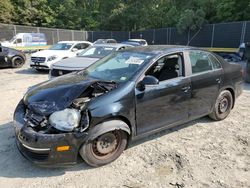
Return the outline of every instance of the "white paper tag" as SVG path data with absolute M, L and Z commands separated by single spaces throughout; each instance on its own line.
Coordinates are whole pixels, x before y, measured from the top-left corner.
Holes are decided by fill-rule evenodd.
M 124 63 L 129 64 L 135 64 L 139 65 L 143 63 L 145 61 L 136 57 L 131 57 Z

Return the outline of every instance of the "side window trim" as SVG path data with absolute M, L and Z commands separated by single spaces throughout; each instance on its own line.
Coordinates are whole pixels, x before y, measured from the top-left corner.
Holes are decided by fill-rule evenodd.
M 212 53 L 208 53 L 208 57 L 209 59 L 212 63 L 213 70 L 223 69 L 222 68 L 222 66 L 220 62 Z M 216 60 L 220 67 L 219 68 L 215 68 L 214 66 L 213 59 L 212 61 L 211 57 L 209 57 L 211 56 Z M 210 55 L 210 56 L 209 56 L 209 55 Z
M 190 63 L 191 70 L 190 75 L 190 76 L 194 76 L 204 74 L 209 72 L 213 72 L 214 71 L 219 69 L 214 69 L 214 66 L 210 58 L 209 57 L 209 53 L 205 51 L 199 50 L 188 50 L 188 55 Z M 193 73 L 192 66 L 191 58 L 190 57 L 190 53 L 191 53 L 194 52 L 198 52 L 206 54 L 208 59 L 210 62 L 212 66 L 212 70 L 208 70 L 195 73 Z M 220 65 L 221 67 L 221 64 Z

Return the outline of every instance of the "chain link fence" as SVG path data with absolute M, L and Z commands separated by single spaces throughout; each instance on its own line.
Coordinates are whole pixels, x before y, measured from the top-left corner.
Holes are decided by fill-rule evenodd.
M 200 30 L 196 31 L 188 31 L 183 33 L 179 33 L 176 28 L 170 27 L 171 28 L 151 29 L 143 31 L 132 31 L 134 32 L 126 31 L 84 31 L 72 30 L 60 29 L 37 27 L 33 27 L 16 25 L 0 24 L 0 41 L 9 40 L 13 37 L 18 33 L 44 33 L 46 37 L 48 45 L 56 44 L 58 41 L 87 40 L 93 42 L 98 39 L 103 38 L 113 38 L 120 42 L 132 38 L 141 38 L 146 39 L 149 44 L 189 45 L 193 46 L 202 47 L 208 47 L 231 48 L 238 48 L 241 42 L 250 42 L 250 21 L 244 21 L 242 22 L 236 22 L 204 25 Z

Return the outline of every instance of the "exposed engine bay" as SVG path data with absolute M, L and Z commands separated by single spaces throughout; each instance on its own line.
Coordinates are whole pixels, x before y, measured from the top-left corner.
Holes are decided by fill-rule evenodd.
M 58 110 L 57 104 L 55 102 L 41 101 L 31 103 L 27 105 L 25 117 L 26 125 L 31 128 L 35 131 L 39 133 L 48 134 L 56 134 L 70 132 L 82 132 L 86 130 L 89 126 L 90 118 L 90 114 L 87 108 L 89 102 L 95 98 L 100 96 L 116 88 L 117 84 L 114 82 L 110 82 L 96 81 L 90 85 L 76 98 L 71 101 L 70 105 L 66 106 L 64 110 Z

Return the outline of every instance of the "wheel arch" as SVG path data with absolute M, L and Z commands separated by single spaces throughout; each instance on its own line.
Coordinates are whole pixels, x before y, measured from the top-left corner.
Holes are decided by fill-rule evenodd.
M 225 90 L 229 91 L 232 95 L 233 99 L 233 101 L 232 110 L 234 108 L 236 96 L 235 98 L 235 91 L 233 87 L 229 86 L 230 87 L 225 87 L 221 89 L 221 92 Z
M 129 141 L 133 133 L 132 130 L 130 122 L 125 117 L 121 116 L 118 116 L 114 117 L 105 119 L 100 123 L 94 126 L 92 126 L 88 132 L 87 140 L 92 140 L 99 136 L 100 135 L 110 131 L 118 130 L 122 130 L 126 132 L 128 136 L 129 139 Z

